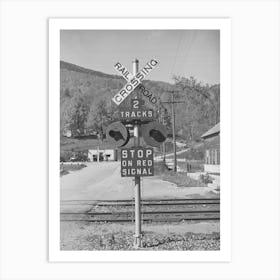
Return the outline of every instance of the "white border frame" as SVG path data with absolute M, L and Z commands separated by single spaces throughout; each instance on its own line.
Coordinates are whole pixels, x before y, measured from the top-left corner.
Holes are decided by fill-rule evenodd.
M 49 19 L 49 261 L 88 262 L 88 261 L 97 262 L 155 262 L 203 262 L 227 262 L 231 260 L 231 143 L 231 26 L 231 21 L 227 18 L 215 19 L 197 19 L 175 18 L 164 19 L 162 18 L 121 18 L 69 19 Z M 132 29 L 206 29 L 204 30 L 216 29 L 220 29 L 220 62 L 221 106 L 221 188 L 221 247 L 220 251 L 102 251 L 60 251 L 60 194 L 59 157 L 59 118 L 60 102 L 59 98 L 60 86 L 60 29 L 93 29 L 104 30 L 109 29 L 114 30 L 121 29 L 128 30 L 127 25 Z

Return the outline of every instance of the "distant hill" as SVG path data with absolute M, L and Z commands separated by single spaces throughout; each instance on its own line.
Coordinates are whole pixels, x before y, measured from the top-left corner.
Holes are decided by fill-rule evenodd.
M 112 97 L 123 87 L 126 82 L 121 76 L 108 74 L 78 66 L 64 61 L 60 61 L 60 118 L 61 134 L 66 125 L 66 116 L 72 101 L 77 96 L 81 96 L 89 108 L 94 105 L 99 104 L 100 101 L 104 101 L 107 107 L 113 113 L 118 107 L 111 101 Z M 191 140 L 198 138 L 213 125 L 215 120 L 214 116 L 213 107 L 207 100 L 202 97 L 191 95 L 187 93 L 181 93 L 175 98 L 186 101 L 185 104 L 176 105 L 176 131 L 183 139 Z M 175 85 L 160 81 L 144 80 L 143 85 L 157 96 L 160 101 L 165 101 L 170 100 L 170 94 L 165 89 L 172 89 Z M 212 101 L 219 110 L 220 90 L 220 85 L 212 85 L 209 91 L 209 95 Z M 171 115 L 171 105 L 164 105 L 169 115 Z M 130 98 L 129 96 L 124 103 L 128 103 Z M 148 107 L 152 106 L 146 102 Z
M 88 98 L 93 100 L 95 97 L 100 98 L 111 99 L 121 88 L 127 82 L 121 76 L 108 74 L 78 66 L 77 65 L 62 61 L 60 61 L 60 90 L 62 99 L 72 97 L 77 91 L 81 92 Z M 145 85 L 158 96 L 158 97 L 162 95 L 162 88 L 172 87 L 172 85 L 166 82 L 145 80 L 143 83 Z
M 70 71 L 78 72 L 86 74 L 88 74 L 99 77 L 108 78 L 121 78 L 120 76 L 114 75 L 106 74 L 102 72 L 96 71 L 82 67 L 79 66 L 74 64 L 63 61 L 60 61 L 60 67 L 61 71 L 63 69 Z

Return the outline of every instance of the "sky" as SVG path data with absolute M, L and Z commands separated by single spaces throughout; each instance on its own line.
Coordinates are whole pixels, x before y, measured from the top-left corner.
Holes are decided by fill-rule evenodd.
M 212 85 L 220 83 L 220 35 L 219 30 L 61 30 L 60 43 L 60 52 L 61 60 L 94 70 L 103 72 L 109 74 L 118 74 L 114 68 L 114 66 L 118 61 L 132 72 L 132 62 L 136 57 L 139 61 L 139 68 L 141 69 L 149 61 L 153 58 L 159 61 L 158 65 L 147 77 L 146 79 L 173 83 L 173 76 L 194 77 L 199 81 Z

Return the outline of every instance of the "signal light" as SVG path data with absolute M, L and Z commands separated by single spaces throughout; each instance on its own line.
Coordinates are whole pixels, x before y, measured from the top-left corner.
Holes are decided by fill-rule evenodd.
M 146 143 L 147 144 L 156 147 L 158 147 L 166 140 L 167 136 L 167 131 L 166 127 L 158 122 L 154 121 L 142 126 L 142 135 Z
M 106 130 L 106 138 L 108 142 L 112 145 L 116 147 L 121 147 L 127 144 L 130 138 L 129 133 L 126 127 L 120 122 L 114 122 L 109 125 Z

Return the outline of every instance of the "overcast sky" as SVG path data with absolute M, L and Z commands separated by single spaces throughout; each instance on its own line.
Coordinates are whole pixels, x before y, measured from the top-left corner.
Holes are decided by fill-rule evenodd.
M 220 82 L 220 38 L 219 31 L 215 30 L 139 30 L 135 31 L 123 30 L 61 30 L 61 60 L 79 65 L 86 68 L 110 74 L 117 74 L 113 66 L 117 62 L 123 63 L 132 73 L 132 60 L 138 57 L 141 69 L 150 59 L 155 58 L 159 60 L 159 65 L 147 77 L 147 79 L 161 81 L 172 82 L 172 76 L 176 75 L 188 77 L 193 76 L 204 83 L 215 84 Z

